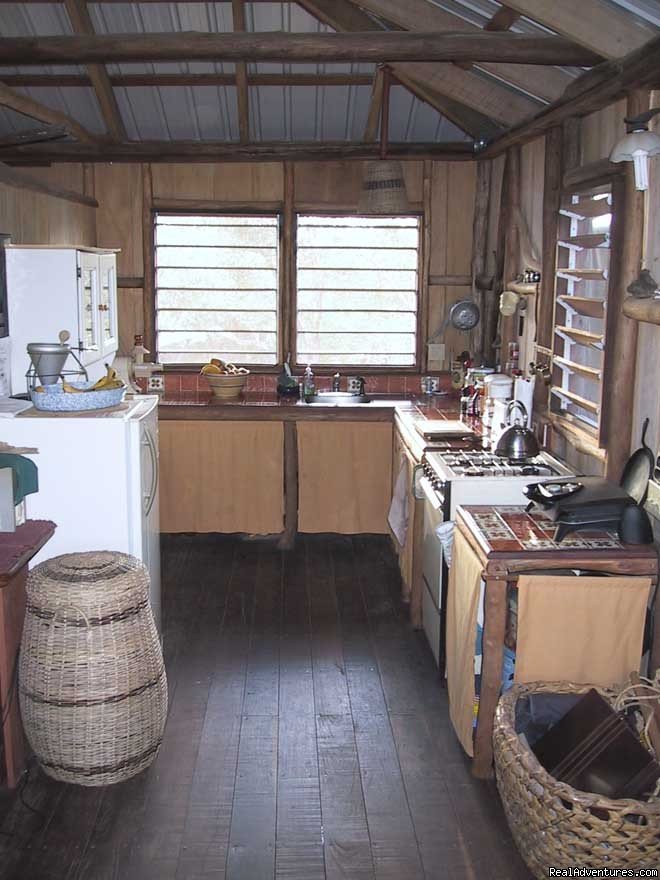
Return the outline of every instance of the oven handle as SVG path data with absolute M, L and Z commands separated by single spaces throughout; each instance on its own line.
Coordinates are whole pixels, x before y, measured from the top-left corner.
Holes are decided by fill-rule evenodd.
M 412 482 L 411 489 L 412 495 L 415 500 L 425 500 L 425 495 L 423 491 L 419 486 L 419 479 L 418 479 L 420 472 L 423 474 L 424 469 L 422 464 L 417 464 L 413 467 L 412 476 Z

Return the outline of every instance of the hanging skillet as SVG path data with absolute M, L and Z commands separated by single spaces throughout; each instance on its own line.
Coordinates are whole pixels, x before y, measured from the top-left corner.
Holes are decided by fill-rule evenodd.
M 646 418 L 642 427 L 641 447 L 632 454 L 626 463 L 620 481 L 620 486 L 635 500 L 638 505 L 643 505 L 646 500 L 649 482 L 653 473 L 655 465 L 655 457 L 653 452 L 647 444 L 645 439 L 650 419 Z

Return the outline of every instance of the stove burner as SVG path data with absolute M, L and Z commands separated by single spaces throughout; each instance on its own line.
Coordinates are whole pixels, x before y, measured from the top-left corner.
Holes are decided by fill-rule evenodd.
M 535 459 L 525 462 L 512 462 L 505 458 L 482 450 L 454 450 L 449 453 L 437 452 L 443 464 L 457 476 L 471 477 L 506 476 L 556 476 L 556 470 L 539 456 Z

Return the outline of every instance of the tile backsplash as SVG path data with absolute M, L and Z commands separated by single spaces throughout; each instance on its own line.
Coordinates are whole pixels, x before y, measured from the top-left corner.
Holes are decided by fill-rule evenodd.
M 419 393 L 421 389 L 419 374 L 388 374 L 382 373 L 371 375 L 364 372 L 365 388 L 368 393 L 387 393 L 392 394 Z M 207 380 L 197 373 L 168 371 L 165 375 L 165 391 L 171 393 L 207 391 L 209 387 Z M 246 383 L 246 392 L 275 393 L 277 384 L 277 375 L 271 373 L 265 374 L 251 373 Z M 316 376 L 316 385 L 320 390 L 332 389 L 332 376 L 327 376 Z M 438 376 L 441 390 L 447 390 L 451 387 L 449 373 Z M 346 387 L 346 375 L 342 375 L 341 386 L 343 391 Z

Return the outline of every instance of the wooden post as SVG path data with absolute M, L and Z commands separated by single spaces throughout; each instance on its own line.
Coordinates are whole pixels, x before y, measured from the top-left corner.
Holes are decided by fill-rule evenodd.
M 614 334 L 606 333 L 606 362 L 608 366 L 604 380 L 607 392 L 604 396 L 604 438 L 607 451 L 606 477 L 618 482 L 625 462 L 630 453 L 633 417 L 638 328 L 638 323 L 622 313 L 627 287 L 638 275 L 642 264 L 644 194 L 636 189 L 632 163 L 625 163 L 624 205 L 622 215 L 617 218 L 616 208 L 613 215 L 612 241 L 621 243 L 620 248 L 612 251 L 611 260 L 620 264 L 609 267 L 612 275 L 608 296 L 608 314 L 616 316 L 616 330 Z M 630 93 L 627 100 L 626 117 L 633 117 L 649 108 L 649 91 L 637 90 Z
M 520 239 L 520 233 L 518 217 L 520 212 L 521 196 L 520 186 L 521 150 L 520 145 L 509 148 L 507 156 L 507 183 L 506 190 L 507 204 L 503 206 L 506 220 L 505 231 L 506 236 L 504 254 L 502 281 L 502 289 L 506 289 L 507 282 L 516 276 L 521 270 Z M 508 343 L 518 338 L 517 330 L 518 318 L 517 314 L 510 317 L 500 316 L 500 337 L 501 341 L 500 360 L 503 369 L 508 357 Z
M 153 191 L 151 167 L 149 164 L 142 164 L 142 233 L 144 276 L 143 299 L 144 335 L 144 345 L 151 353 L 151 357 L 154 361 L 157 355 L 156 350 L 155 291 L 155 242 L 154 219 L 152 207 Z
M 485 583 L 483 649 L 481 686 L 472 772 L 475 777 L 484 779 L 492 777 L 493 746 L 492 741 L 495 711 L 500 694 L 502 682 L 503 650 L 506 622 L 507 592 L 507 582 L 505 578 L 494 578 L 486 576 Z
M 280 264 L 282 277 L 279 308 L 280 314 L 281 344 L 281 360 L 285 359 L 288 353 L 293 351 L 296 325 L 296 276 L 295 253 L 296 228 L 295 219 L 295 165 L 290 162 L 284 162 L 284 168 L 281 248 L 282 248 Z
M 429 324 L 430 304 L 429 300 L 431 243 L 432 183 L 432 172 L 433 166 L 430 161 L 425 161 L 423 165 L 423 197 L 422 240 L 420 287 L 421 294 L 420 311 L 418 322 L 417 362 L 421 373 L 425 373 L 428 369 L 428 348 L 427 341 L 432 333 Z
M 283 550 L 289 550 L 293 548 L 298 530 L 298 459 L 297 436 L 297 425 L 295 421 L 285 421 L 284 426 L 284 493 L 285 509 L 284 530 L 279 541 L 279 547 Z
M 473 249 L 471 271 L 472 296 L 479 306 L 481 313 L 481 319 L 474 333 L 474 347 L 477 365 L 483 361 L 486 347 L 486 329 L 484 309 L 485 301 L 485 292 L 476 286 L 476 278 L 485 272 L 487 256 L 488 224 L 488 215 L 492 169 L 492 160 L 482 160 L 477 163 L 477 175 L 473 227 Z

